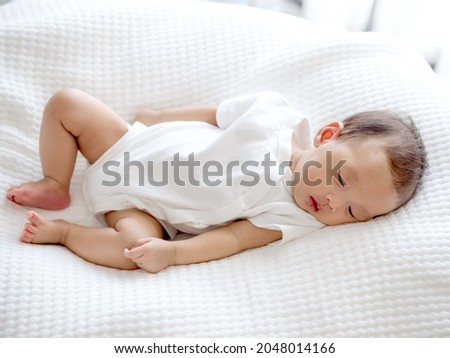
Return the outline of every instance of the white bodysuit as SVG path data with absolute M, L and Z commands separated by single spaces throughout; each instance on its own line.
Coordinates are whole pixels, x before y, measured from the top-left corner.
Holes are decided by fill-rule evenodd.
M 218 127 L 200 121 L 184 121 L 166 122 L 147 127 L 137 121 L 128 132 L 88 169 L 85 175 L 83 189 L 88 206 L 99 219 L 108 211 L 136 208 L 147 211 L 161 223 L 172 239 L 178 231 L 193 234 L 198 234 L 239 219 L 247 219 L 256 226 L 282 232 L 283 241 L 291 240 L 323 227 L 313 216 L 299 208 L 294 202 L 290 185 L 294 177 L 289 167 L 292 149 L 291 142 L 293 135 L 300 146 L 311 146 L 308 120 L 293 108 L 281 95 L 271 92 L 262 92 L 257 94 L 226 100 L 219 104 L 216 116 Z

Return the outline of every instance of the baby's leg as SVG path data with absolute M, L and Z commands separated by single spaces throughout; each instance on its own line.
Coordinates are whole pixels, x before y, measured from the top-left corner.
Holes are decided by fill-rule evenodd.
M 94 162 L 121 137 L 126 133 L 128 128 L 127 123 L 103 103 L 84 92 L 73 89 L 65 89 L 56 93 L 48 102 L 44 110 L 40 134 L 40 154 L 43 176 L 41 180 L 27 183 L 9 190 L 6 197 L 18 204 L 23 205 L 48 209 L 62 209 L 68 206 L 70 202 L 69 189 L 78 150 L 85 156 L 90 163 Z
M 134 262 L 124 256 L 123 252 L 125 248 L 131 249 L 136 241 L 141 238 L 150 237 L 162 238 L 163 230 L 159 222 L 150 215 L 137 209 L 129 209 L 120 211 L 108 213 L 106 217 L 107 222 L 110 227 L 104 228 L 92 228 L 70 223 L 62 220 L 49 221 L 31 210 L 28 214 L 28 222 L 25 226 L 20 240 L 26 243 L 45 244 L 62 244 L 79 256 L 95 264 L 122 269 L 137 269 L 138 267 Z

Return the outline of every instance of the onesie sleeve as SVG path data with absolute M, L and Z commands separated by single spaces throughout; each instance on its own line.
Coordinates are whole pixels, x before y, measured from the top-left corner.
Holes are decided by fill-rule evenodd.
M 253 94 L 232 98 L 226 99 L 219 104 L 216 115 L 216 120 L 219 128 L 225 129 L 229 127 L 235 120 L 239 118 L 247 112 L 255 102 L 257 98 L 257 94 Z
M 265 91 L 254 94 L 246 95 L 234 98 L 226 99 L 219 104 L 216 115 L 216 120 L 219 128 L 226 129 L 234 122 L 247 114 L 260 114 L 266 112 L 271 111 L 275 108 L 291 108 L 290 105 L 283 96 L 275 92 L 268 91 Z
M 290 214 L 285 207 L 280 207 L 271 212 L 265 212 L 247 219 L 255 226 L 272 230 L 277 230 L 282 232 L 282 240 L 278 241 L 278 243 L 282 244 L 295 239 L 300 238 L 324 227 L 324 225 L 318 221 L 312 216 L 306 213 L 302 213 Z

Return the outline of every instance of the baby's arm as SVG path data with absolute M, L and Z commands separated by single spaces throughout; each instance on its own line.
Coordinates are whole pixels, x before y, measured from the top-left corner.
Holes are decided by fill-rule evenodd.
M 196 236 L 190 239 L 178 241 L 165 241 L 158 239 L 143 239 L 136 244 L 141 245 L 129 250 L 125 250 L 124 254 L 140 266 L 150 272 L 157 272 L 164 269 L 169 266 L 205 262 L 230 256 L 244 250 L 258 247 L 266 245 L 281 238 L 281 232 L 279 231 L 260 228 L 255 226 L 249 220 L 243 220 L 234 222 L 228 225 Z
M 147 110 L 142 110 L 136 113 L 136 120 L 148 126 L 162 122 L 177 121 L 202 121 L 217 126 L 216 117 L 217 106 L 196 106 L 194 107 L 188 107 L 169 109 L 161 111 Z

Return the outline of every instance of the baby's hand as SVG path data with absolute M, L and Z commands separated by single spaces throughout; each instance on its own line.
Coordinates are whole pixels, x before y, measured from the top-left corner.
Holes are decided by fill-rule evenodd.
M 137 112 L 135 117 L 135 121 L 138 121 L 142 123 L 147 126 L 150 126 L 161 122 L 161 112 L 147 109 L 145 109 Z
M 124 256 L 130 259 L 134 262 L 141 268 L 152 273 L 156 273 L 174 264 L 175 262 L 175 248 L 172 242 L 163 240 L 158 238 L 144 238 L 138 240 L 130 250 L 126 248 L 124 250 Z

